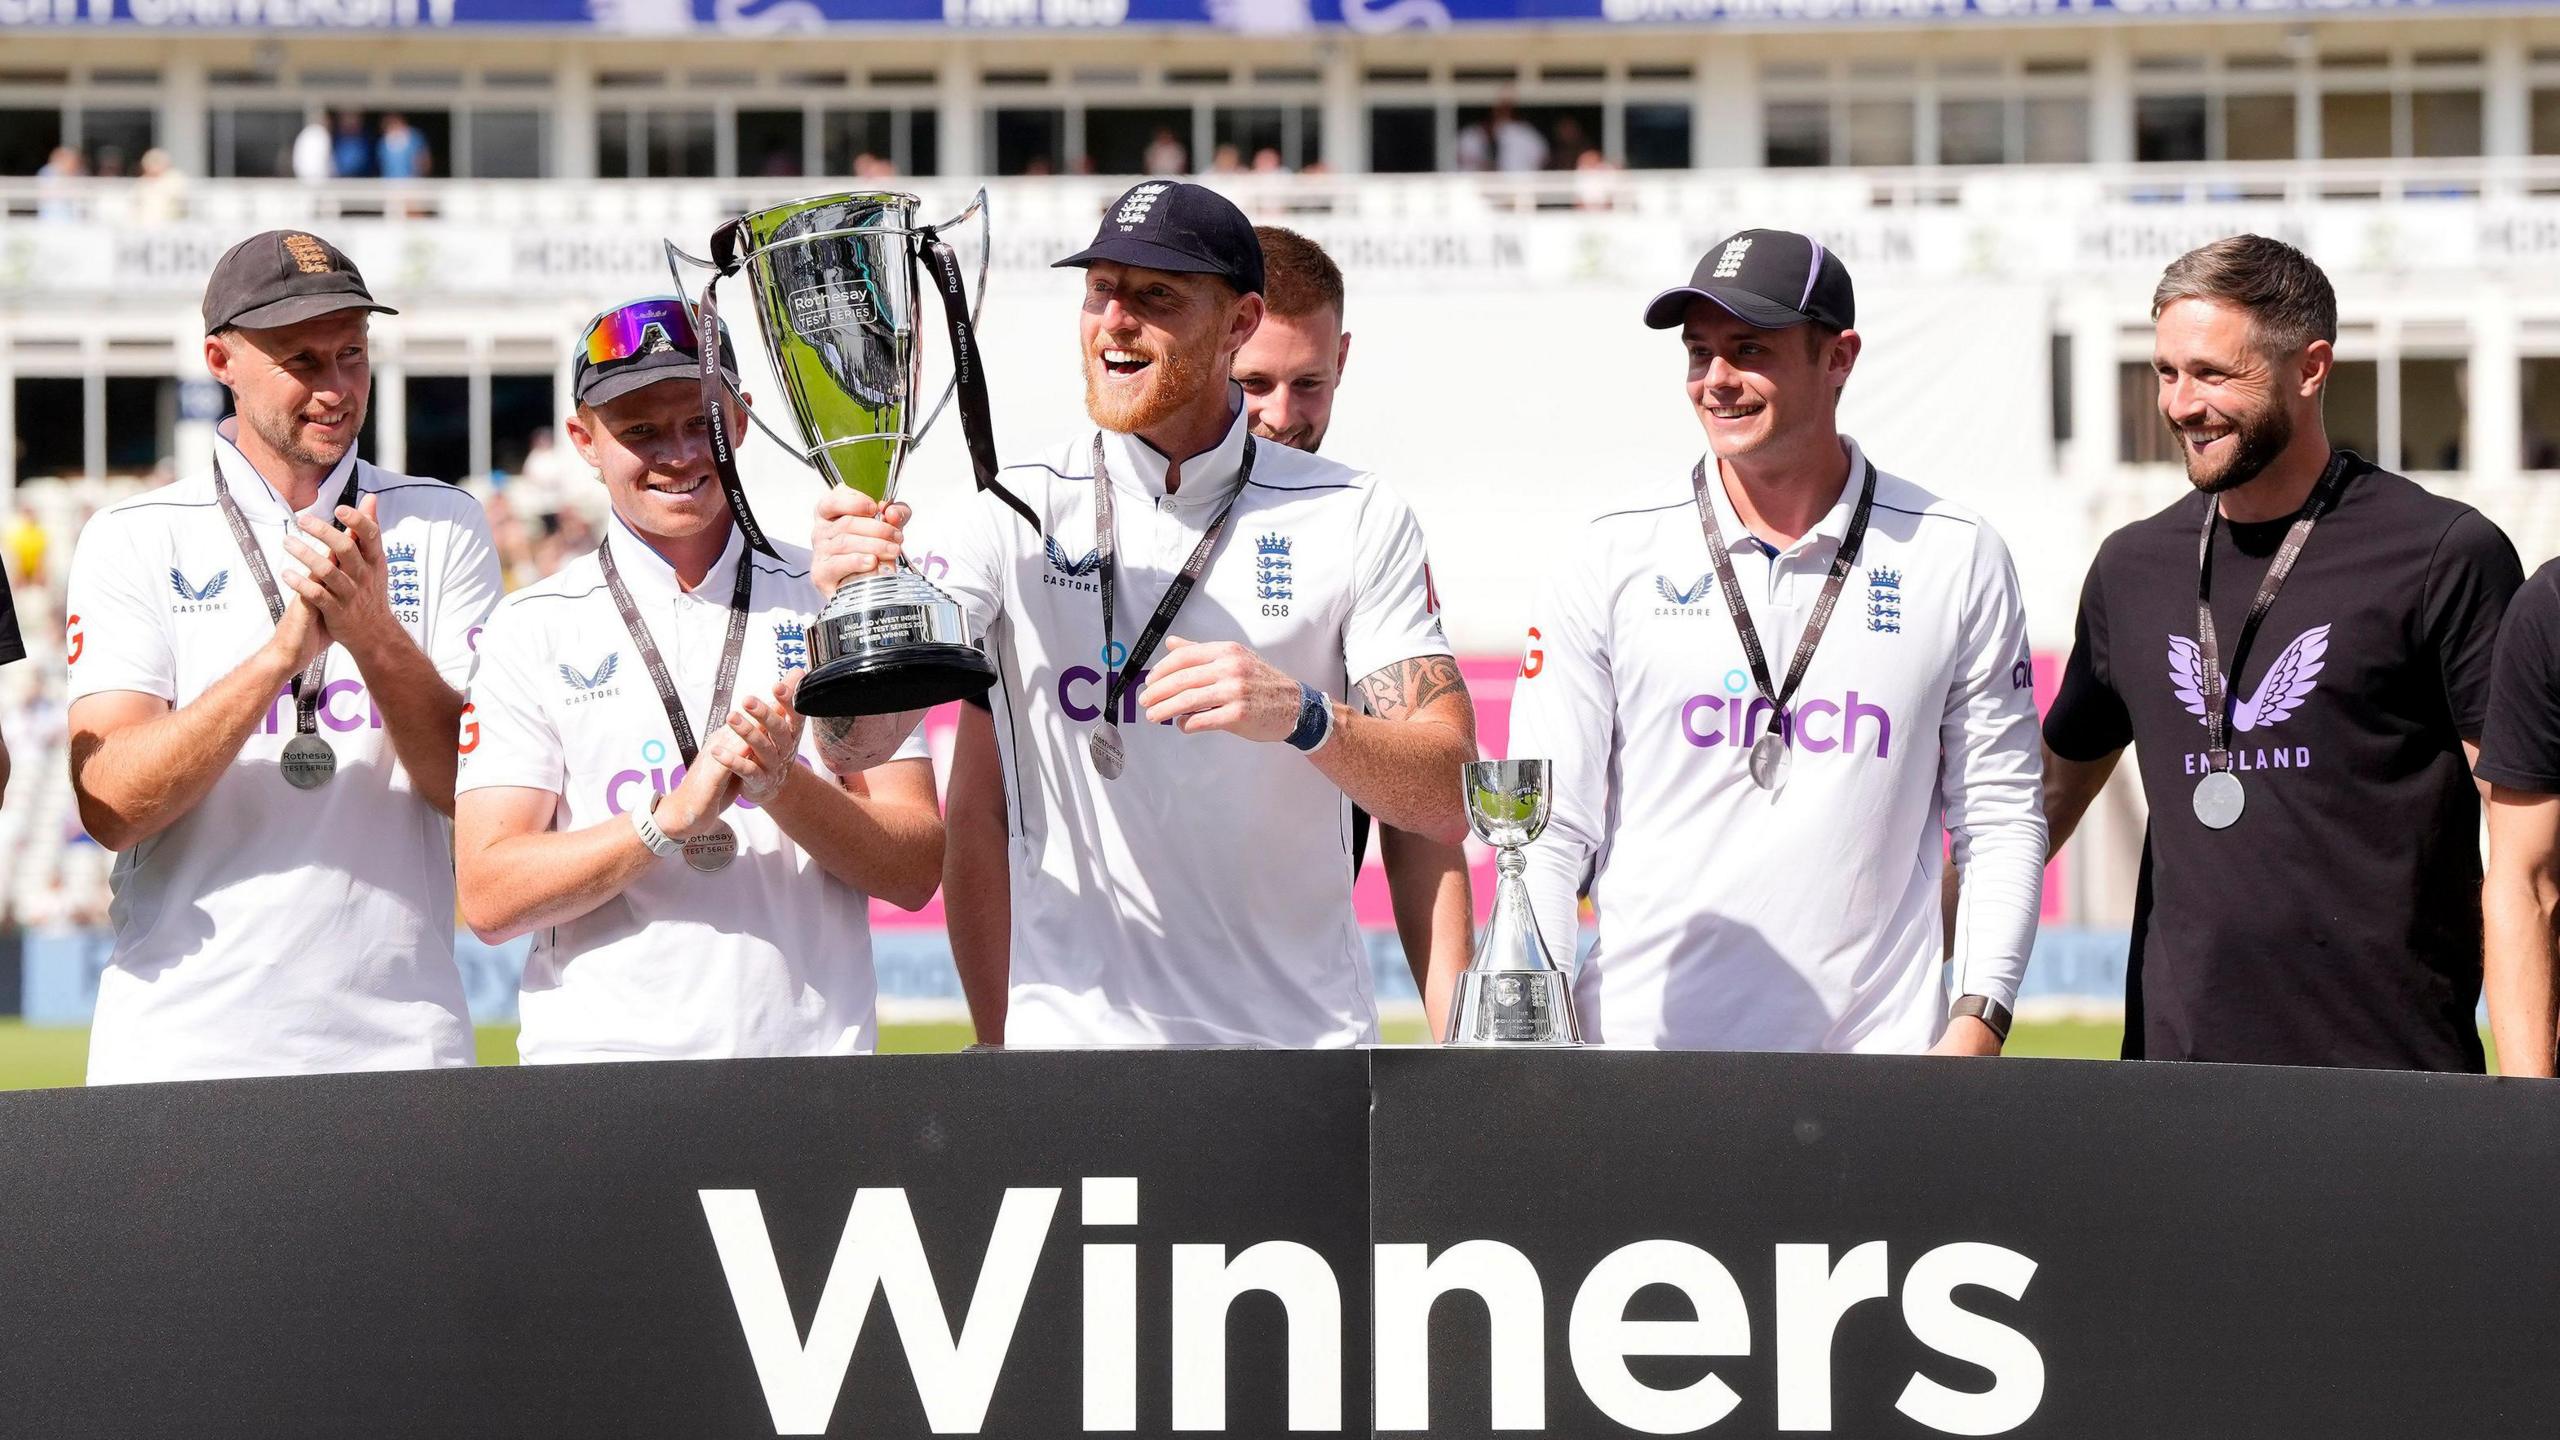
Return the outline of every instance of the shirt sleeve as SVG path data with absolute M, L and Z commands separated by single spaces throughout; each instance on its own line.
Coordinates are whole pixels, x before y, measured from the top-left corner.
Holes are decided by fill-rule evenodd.
M 174 653 L 164 597 L 171 582 L 165 566 L 138 555 L 133 533 L 138 522 L 118 511 L 107 510 L 92 517 L 83 530 L 72 557 L 66 605 L 66 652 L 70 677 L 69 699 L 116 691 L 139 692 L 174 702 L 176 695 Z
M 2497 636 L 2504 612 L 2523 581 L 2521 564 L 2509 539 L 2488 518 L 2468 509 L 2448 527 L 2431 557 L 2422 621 L 2442 677 L 2445 702 L 2458 736 L 2469 741 L 2481 738 L 2489 702 Z
M 2087 574 L 2075 624 L 2074 643 L 2056 699 L 2043 723 L 2043 740 L 2058 756 L 2075 761 L 2094 761 L 2116 753 L 2133 742 L 2131 716 L 2121 696 L 2112 684 L 2103 578 L 2106 554 L 2103 548 Z
M 1973 571 L 1940 729 L 1940 797 L 1956 863 L 1963 869 L 1952 963 L 1955 994 L 1978 994 L 2013 1008 L 2034 940 L 2040 911 L 2047 833 L 2041 799 L 2042 758 L 2034 707 L 2032 668 L 2023 601 L 2013 562 L 2000 538 L 1985 524 L 1978 526 Z
M 2554 642 L 2560 639 L 2560 561 L 2545 565 L 2515 596 L 2504 616 L 2496 644 L 2489 703 L 2481 737 L 2476 776 L 2498 785 L 2539 794 L 2560 793 L 2560 655 L 2555 655 Z
M 564 794 L 568 775 L 557 719 L 545 709 L 538 677 L 548 655 L 539 628 L 529 621 L 522 606 L 503 608 L 491 616 L 479 635 L 476 671 L 472 674 L 461 719 L 456 794 L 482 788 L 519 787 Z
M 1386 486 L 1373 480 L 1359 520 L 1355 582 L 1343 638 L 1346 678 L 1353 684 L 1393 664 L 1418 657 L 1452 654 L 1437 609 L 1421 527 L 1407 504 Z
M 1021 523 L 1014 513 L 993 496 L 982 492 L 917 509 L 906 528 L 906 554 L 918 573 L 961 605 L 973 639 L 983 643 L 1004 607 L 1007 549 L 998 525 Z
M 1594 578 L 1605 570 L 1580 553 L 1549 569 L 1533 611 L 1510 717 L 1509 757 L 1550 761 L 1550 816 L 1542 836 L 1528 848 L 1526 882 L 1541 934 L 1558 963 L 1571 967 L 1578 948 L 1579 900 L 1607 843 L 1608 788 L 1617 743 L 1615 704 L 1607 625 Z
M 471 683 L 478 641 L 502 594 L 501 571 L 486 517 L 476 504 L 468 504 L 452 524 L 426 637 L 426 652 L 447 684 L 461 689 Z

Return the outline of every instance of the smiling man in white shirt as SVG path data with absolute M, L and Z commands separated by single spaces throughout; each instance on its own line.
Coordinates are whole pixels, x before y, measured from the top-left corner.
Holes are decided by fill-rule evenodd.
M 1600 917 L 1597 943 L 1576 977 L 1576 997 L 1589 1039 L 1666 1048 L 1998 1053 L 2035 930 L 2044 848 L 2038 741 L 2023 607 L 2006 547 L 1980 518 L 1874 466 L 1836 427 L 1838 397 L 1860 353 L 1850 278 L 1838 257 L 1804 235 L 1755 229 L 1727 239 L 1645 311 L 1650 328 L 1682 330 L 1689 396 L 1711 452 L 1679 484 L 1667 477 L 1583 529 L 1547 574 L 1513 707 L 1512 754 L 1553 760 L 1552 820 L 1530 852 L 1529 882 L 1542 929 L 1560 951 L 1576 932 L 1577 892 L 1587 888 Z M 1941 817 L 1967 875 L 1951 967 L 1940 966 Z
M 1355 799 L 1382 822 L 1455 844 L 1464 834 L 1458 771 L 1473 754 L 1473 714 L 1429 597 L 1422 535 L 1408 507 L 1375 475 L 1255 437 L 1231 366 L 1264 315 L 1262 250 L 1242 212 L 1205 187 L 1157 181 L 1136 186 L 1107 212 L 1093 246 L 1058 263 L 1087 271 L 1080 333 L 1092 427 L 1002 476 L 1042 519 L 1035 532 L 985 494 L 935 510 L 911 541 L 921 571 L 959 601 L 1000 667 L 992 704 L 1013 814 L 1011 980 L 1007 1045 L 1154 1044 L 1344 1045 L 1377 1039 L 1376 1006 L 1351 896 L 1350 807 Z M 880 518 L 868 498 L 839 490 L 821 502 L 815 578 L 826 589 L 901 553 L 903 506 Z M 821 723 L 840 763 L 858 764 L 912 717 L 877 726 Z M 1343 702 L 1357 682 L 1369 708 Z
M 526 1062 L 858 1053 L 876 1048 L 867 896 L 919 909 L 939 882 L 941 822 L 920 740 L 883 765 L 839 783 L 803 760 L 805 727 L 791 702 L 806 661 L 806 618 L 820 605 L 802 551 L 753 549 L 716 480 L 692 309 L 678 297 L 650 297 L 608 310 L 590 322 L 576 360 L 570 439 L 609 492 L 613 512 L 600 548 L 505 601 L 489 624 L 462 734 L 456 850 L 464 918 L 488 941 L 536 932 L 519 1002 Z
M 383 472 L 354 454 L 370 391 L 368 315 L 383 312 L 344 253 L 309 233 L 277 231 L 243 240 L 218 262 L 204 295 L 205 361 L 238 408 L 219 428 L 211 468 L 103 510 L 86 526 L 74 556 L 67 608 L 72 779 L 84 826 L 118 858 L 113 875 L 115 950 L 100 985 L 88 1066 L 91 1083 L 469 1065 L 473 1042 L 453 954 L 452 747 L 474 636 L 499 594 L 498 567 L 479 504 L 450 485 Z

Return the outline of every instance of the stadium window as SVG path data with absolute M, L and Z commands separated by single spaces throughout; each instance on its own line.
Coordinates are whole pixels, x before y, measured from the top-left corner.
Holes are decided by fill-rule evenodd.
M 489 461 L 492 471 L 512 474 L 522 471 L 534 434 L 551 430 L 556 422 L 552 376 L 548 373 L 494 373 L 489 379 Z
M 80 146 L 91 174 L 105 176 L 137 174 L 141 156 L 155 144 L 156 114 L 148 109 L 83 107 L 79 115 Z
M 2462 357 L 2404 357 L 2399 361 L 2400 442 L 2396 468 L 2403 471 L 2458 472 L 2467 467 L 2467 359 Z
M 2224 102 L 2224 159 L 2236 161 L 2272 161 L 2296 158 L 2295 101 L 2291 94 L 2246 94 L 2228 96 Z
M 2051 438 L 2057 446 L 2071 442 L 2074 434 L 2074 415 L 2072 399 L 2073 336 L 2067 332 L 2054 332 L 2049 338 L 2049 390 Z
M 2149 360 L 2130 360 L 2119 363 L 2118 400 L 2119 458 L 2123 464 L 2167 464 L 2181 461 L 2176 440 L 2160 412 L 2159 381 Z
M 1916 105 L 1910 99 L 1854 100 L 1847 107 L 1847 164 L 1860 167 L 1905 166 L 1914 163 L 1916 152 Z
M 1598 147 L 1603 120 L 1602 107 L 1597 104 L 1523 104 L 1515 106 L 1515 117 L 1532 128 L 1546 141 L 1548 148 L 1545 170 L 1572 170 L 1582 154 Z M 1455 123 L 1460 133 L 1487 120 L 1491 114 L 1489 105 L 1465 105 L 1455 111 Z
M 404 471 L 409 474 L 448 481 L 461 479 L 471 474 L 471 382 L 467 376 L 410 374 L 405 379 L 406 422 Z
M 2088 162 L 2091 154 L 2089 104 L 2083 97 L 2031 97 L 2024 102 L 2024 158 L 2030 164 L 2079 164 Z
M 1037 108 L 1007 108 L 995 110 L 990 132 L 995 151 L 993 168 L 998 175 L 1053 174 L 1062 168 L 1065 131 L 1065 111 L 1055 107 Z
M 1233 145 L 1239 163 L 1250 166 L 1258 154 L 1268 148 L 1279 155 L 1282 164 L 1293 171 L 1321 158 L 1321 112 L 1317 106 L 1219 106 L 1212 112 L 1212 157 L 1193 157 L 1194 170 L 1208 169 L 1204 160 L 1213 158 L 1217 150 Z
M 13 414 L 16 419 L 18 456 L 17 473 L 20 479 L 79 476 L 85 472 L 84 383 L 79 377 L 17 377 L 13 383 Z
M 2524 470 L 2541 472 L 2560 471 L 2560 357 L 2525 357 L 2520 364 L 2522 436 L 2520 463 Z
M 1649 101 L 1628 103 L 1624 109 L 1625 163 L 1627 169 L 1687 169 L 1693 165 L 1693 109 L 1686 103 Z
M 466 114 L 470 139 L 467 158 L 471 178 L 538 179 L 550 173 L 547 114 L 537 110 L 476 109 Z
M 1199 169 L 1198 158 L 1188 155 L 1192 146 L 1193 118 L 1189 107 L 1088 107 L 1084 116 L 1085 157 L 1089 158 L 1093 173 L 1109 175 L 1138 175 L 1148 173 L 1147 152 L 1161 134 L 1169 134 L 1185 155 L 1184 172 Z
M 2140 162 L 2194 163 L 2208 157 L 2207 137 L 2208 131 L 2206 98 L 2200 94 L 2139 95 L 2135 107 L 2136 158 Z
M 2477 89 L 2415 91 L 2411 95 L 2411 155 L 2424 158 L 2473 157 L 2483 154 L 2483 96 Z
M 2321 96 L 2321 135 L 2323 159 L 2364 159 L 2389 158 L 2393 153 L 2392 95 L 2384 91 L 2330 92 Z
M 629 110 L 616 108 L 598 112 L 598 174 L 607 178 L 702 178 L 712 176 L 716 168 L 716 133 L 714 113 L 709 110 Z
M 2007 135 L 2007 105 L 2003 100 L 1986 98 L 1943 99 L 1939 106 L 1938 163 L 1946 165 L 1997 165 L 2008 159 Z
M 64 131 L 64 113 L 57 107 L 14 107 L 0 110 L 0 175 L 29 176 L 46 164 L 52 151 L 63 143 Z
M 1764 161 L 1769 168 L 1817 167 L 1829 164 L 1831 159 L 1830 110 L 1826 101 L 1772 101 L 1764 107 Z
M 1368 113 L 1370 141 L 1369 170 L 1374 173 L 1426 173 L 1438 168 L 1437 135 L 1437 112 L 1429 106 L 1372 106 Z
M 2531 95 L 2531 153 L 2539 155 L 2560 154 L 2560 89 L 2536 88 Z
M 177 400 L 177 384 L 171 376 L 110 375 L 104 378 L 105 432 L 105 464 L 110 472 L 147 476 L 161 460 L 173 456 Z
M 888 163 L 898 175 L 929 176 L 938 173 L 938 115 L 932 110 L 903 109 L 899 110 L 828 110 L 821 114 L 822 173 L 832 176 L 857 175 L 864 155 Z
M 742 176 L 775 178 L 806 174 L 806 115 L 799 109 L 742 109 L 736 112 L 734 134 L 737 173 Z
M 306 118 L 300 108 L 243 107 L 218 107 L 211 113 L 212 173 L 221 178 L 278 178 L 291 176 L 290 149 Z
M 2379 396 L 2378 363 L 2373 360 L 2342 360 L 2336 361 L 2324 393 L 2324 420 L 2331 444 L 2385 464 L 2392 463 L 2379 453 Z

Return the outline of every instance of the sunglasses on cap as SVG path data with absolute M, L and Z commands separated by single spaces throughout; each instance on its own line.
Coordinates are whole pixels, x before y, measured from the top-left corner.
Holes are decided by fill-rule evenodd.
M 691 306 L 679 297 L 651 297 L 621 305 L 597 315 L 587 325 L 582 345 L 586 365 L 595 366 L 630 360 L 670 350 L 698 356 L 700 349 Z M 725 322 L 719 327 L 719 339 L 724 356 L 735 352 Z

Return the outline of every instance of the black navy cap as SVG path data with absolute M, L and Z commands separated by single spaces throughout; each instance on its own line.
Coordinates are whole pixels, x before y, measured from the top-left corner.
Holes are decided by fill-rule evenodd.
M 1100 260 L 1164 271 L 1221 275 L 1240 293 L 1262 293 L 1265 282 L 1263 254 L 1250 221 L 1232 201 L 1208 187 L 1185 182 L 1157 180 L 1134 185 L 1109 208 L 1091 246 L 1055 263 L 1053 268 L 1085 268 Z
M 258 233 L 231 248 L 217 261 L 204 293 L 202 313 L 207 335 L 235 326 L 277 328 L 348 308 L 387 314 L 399 313 L 375 302 L 354 263 L 339 248 L 307 232 L 282 230 Z
M 1691 302 L 1708 299 L 1750 325 L 1763 329 L 1783 329 L 1811 322 L 1839 331 L 1854 327 L 1854 296 L 1849 274 L 1838 256 L 1810 237 L 1786 231 L 1755 229 L 1741 232 L 1713 246 L 1698 263 L 1688 284 L 1661 291 L 1647 306 L 1643 317 L 1649 328 L 1668 329 L 1680 326 Z

